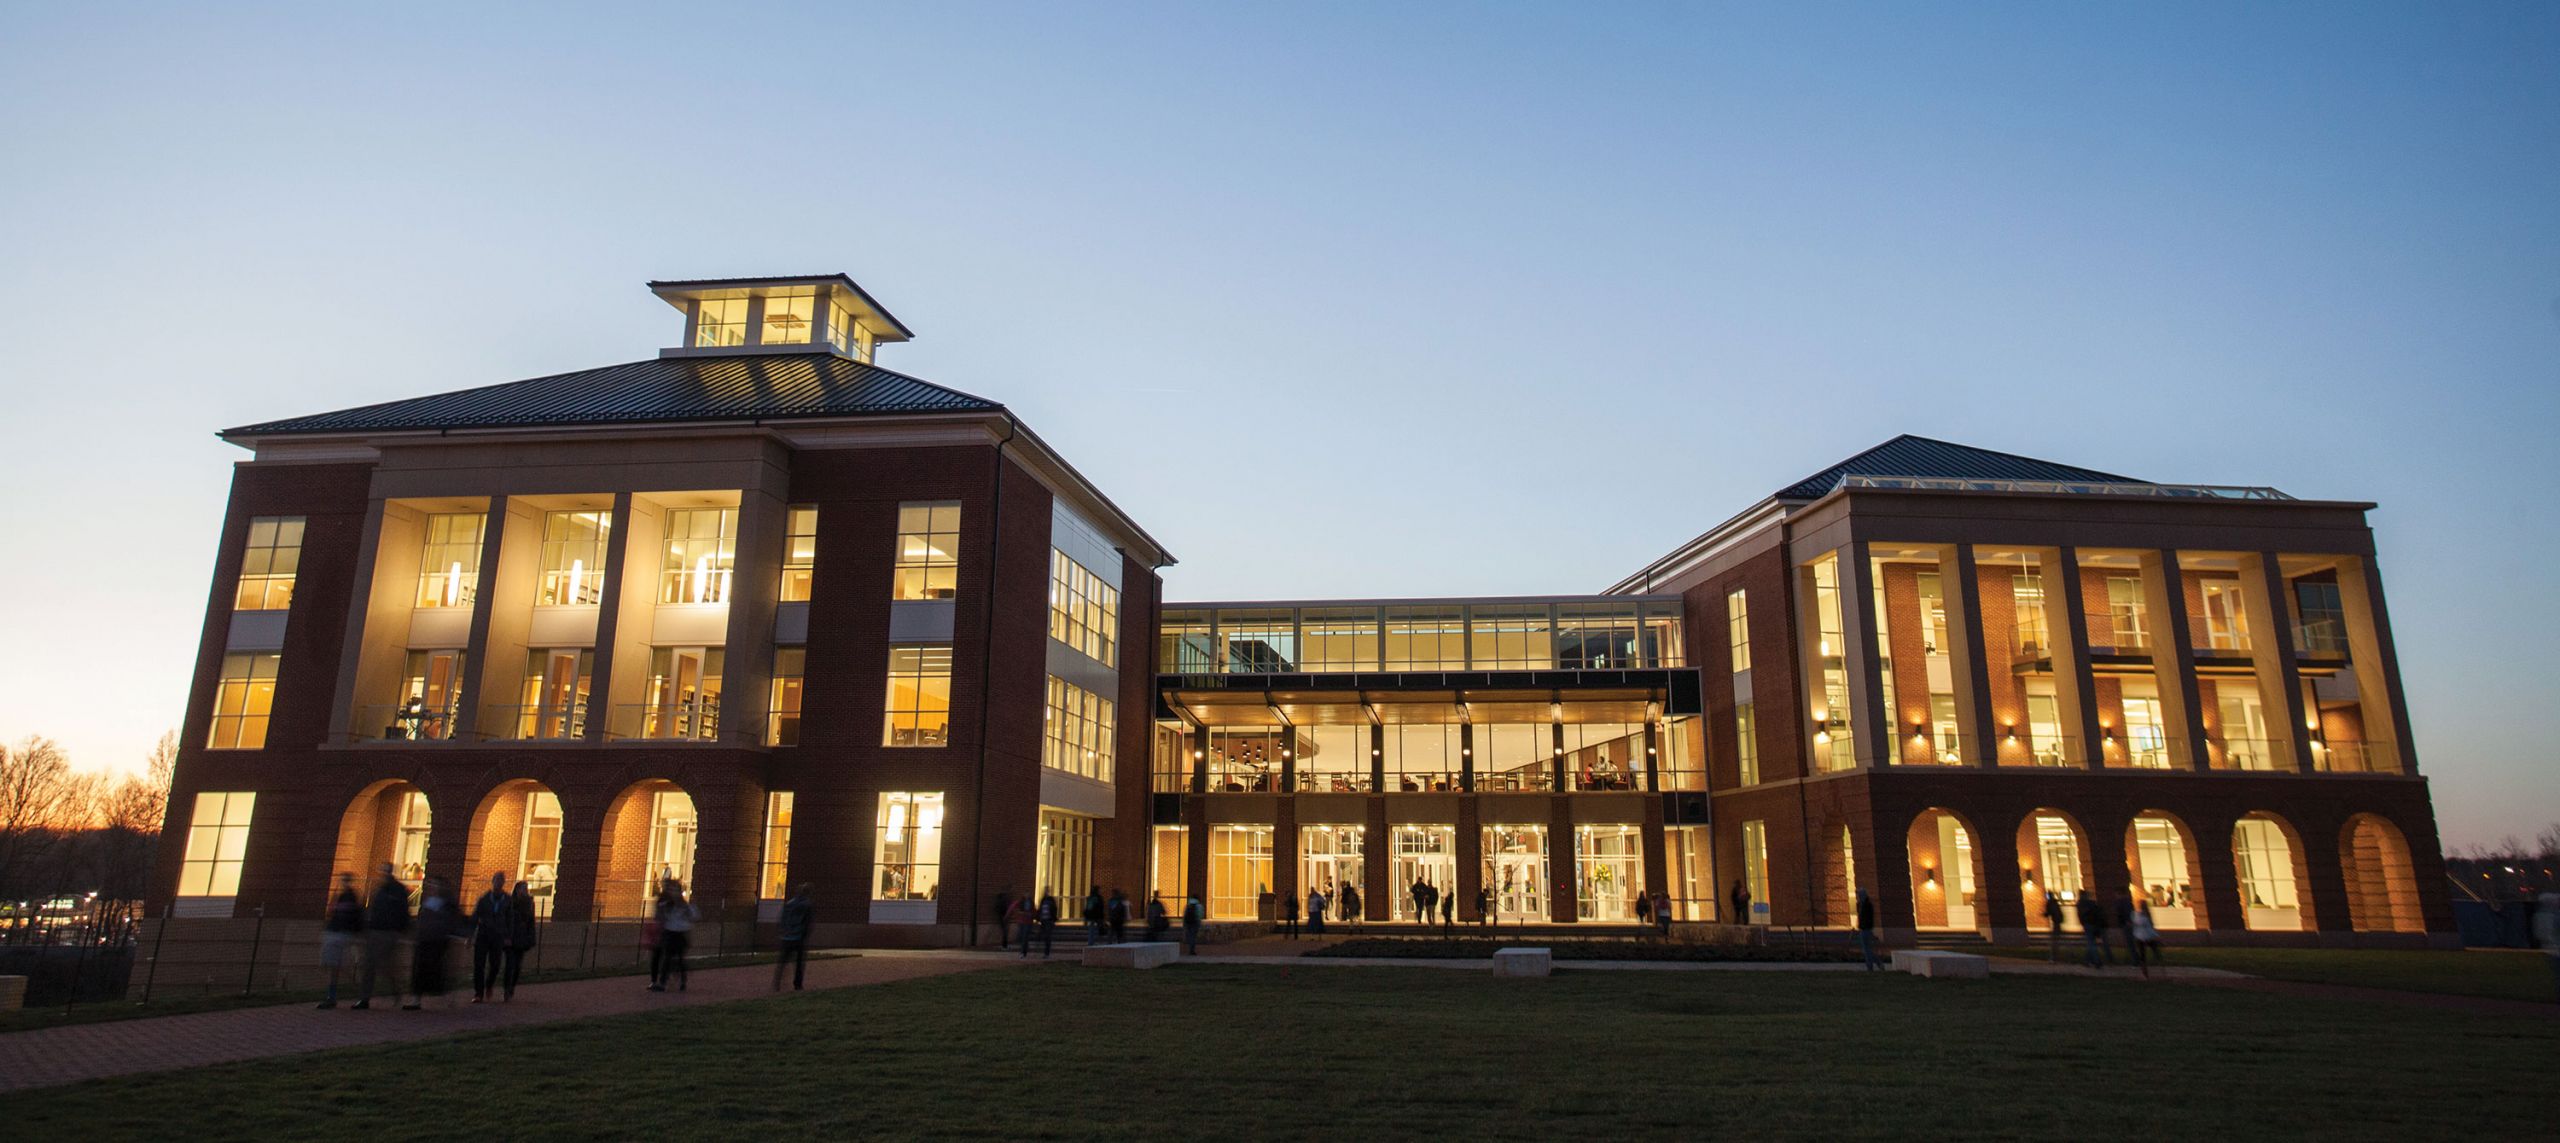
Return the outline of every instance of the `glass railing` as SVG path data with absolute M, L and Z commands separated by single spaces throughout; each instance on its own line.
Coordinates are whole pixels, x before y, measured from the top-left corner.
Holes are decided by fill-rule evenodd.
M 588 704 L 578 703 L 567 707 L 540 705 L 527 706 L 499 705 L 485 707 L 477 731 L 484 738 L 524 741 L 573 741 L 585 738 L 588 718 Z
M 2207 741 L 2208 768 L 2215 770 L 2244 771 L 2291 771 L 2295 769 L 2291 744 L 2286 740 L 2222 738 Z
M 436 707 L 415 700 L 407 703 L 365 705 L 357 708 L 352 734 L 359 741 L 443 741 L 452 739 L 459 731 L 459 705 Z
M 2316 772 L 2331 773 L 2398 774 L 2404 772 L 2395 749 L 2390 744 L 2352 741 L 2328 742 L 2314 740 L 2312 752 L 2313 767 Z
M 720 699 L 714 696 L 686 702 L 626 704 L 615 705 L 608 730 L 612 738 L 681 741 L 712 741 L 718 738 L 720 730 Z
M 2299 655 L 2343 658 L 2349 653 L 2348 640 L 2343 618 L 2311 619 L 2294 626 L 2296 651 Z
M 1998 741 L 1997 764 L 2006 767 L 2080 768 L 2086 765 L 2084 742 L 2076 736 L 2042 735 L 2022 731 L 2003 735 Z

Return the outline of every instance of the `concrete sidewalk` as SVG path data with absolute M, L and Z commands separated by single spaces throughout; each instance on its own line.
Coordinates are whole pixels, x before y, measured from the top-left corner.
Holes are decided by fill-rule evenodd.
M 606 977 L 522 987 L 512 1003 L 470 1004 L 467 977 L 450 1008 L 431 1003 L 424 1011 L 408 1012 L 378 999 L 370 1010 L 317 1010 L 308 1003 L 101 1022 L 0 1035 L 0 1094 L 87 1080 L 365 1045 L 425 1040 L 466 1033 L 593 1017 L 774 997 L 770 964 L 692 971 L 688 991 L 648 992 L 643 975 Z M 882 950 L 852 956 L 813 954 L 807 969 L 807 987 L 822 990 L 1005 967 L 1014 961 L 963 952 Z

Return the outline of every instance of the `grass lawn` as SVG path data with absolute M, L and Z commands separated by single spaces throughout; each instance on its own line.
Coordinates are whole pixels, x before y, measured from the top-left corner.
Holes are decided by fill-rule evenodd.
M 1977 982 L 1829 973 L 1583 972 L 1521 982 L 1450 970 L 1311 966 L 1181 966 L 1142 974 L 1059 967 L 985 971 L 916 981 L 99 1082 L 0 1099 L 0 1115 L 20 1137 L 165 1135 L 193 1128 L 252 1138 L 863 1136 L 1400 1138 L 1749 1137 L 2059 1138 L 2099 1130 L 2162 1138 L 2247 1132 L 2323 1137 L 2536 1136 L 2549 1127 L 2544 1103 L 2528 1097 L 2560 1054 L 2560 1021 L 2122 981 L 2011 977 Z
M 2522 950 L 2424 951 L 2203 947 L 2174 946 L 2168 949 L 2168 963 L 2232 970 L 2270 979 L 2541 1002 L 2554 1000 L 2553 973 L 2543 953 Z M 2042 960 L 2046 949 L 1997 949 L 2000 955 Z M 2075 942 L 2066 938 L 2062 957 L 2068 962 L 2076 961 L 2079 951 Z

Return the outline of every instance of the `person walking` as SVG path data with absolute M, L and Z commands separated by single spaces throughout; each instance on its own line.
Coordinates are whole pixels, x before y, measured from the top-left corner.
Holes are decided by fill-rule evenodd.
M 2044 894 L 2043 913 L 2048 923 L 2049 947 L 2049 963 L 2059 963 L 2059 945 L 2065 917 L 2065 906 L 2061 895 L 2049 884 Z
M 419 1011 L 429 996 L 444 998 L 447 993 L 446 962 L 451 942 L 460 927 L 461 919 L 446 887 L 441 881 L 431 878 L 423 883 L 412 948 L 411 1003 L 402 1006 L 405 1011 Z
M 491 873 L 489 889 L 477 899 L 471 911 L 473 1004 L 484 1003 L 492 993 L 501 987 L 512 900 L 506 889 L 504 873 Z
M 1016 934 L 1020 936 L 1022 943 L 1022 954 L 1027 956 L 1033 929 L 1033 901 L 1028 894 L 1013 896 L 1002 914 L 1000 925 L 1001 948 L 1011 950 Z
M 408 887 L 397 879 L 392 863 L 385 862 L 380 865 L 380 876 L 368 900 L 364 915 L 364 963 L 361 979 L 362 995 L 353 1008 L 368 1009 L 375 993 L 377 976 L 388 980 L 393 990 L 393 1002 L 397 1003 L 400 996 L 400 983 L 386 971 L 402 937 L 411 927 Z
M 350 952 L 363 942 L 365 911 L 353 873 L 341 872 L 338 876 L 338 885 L 325 913 L 321 961 L 328 970 L 328 984 L 325 999 L 316 1006 L 322 1009 L 335 1009 L 342 969 Z
M 1854 911 L 1856 936 L 1866 972 L 1880 971 L 1881 967 L 1875 948 L 1876 911 L 1871 898 L 1864 887 L 1856 889 Z
M 1738 879 L 1733 884 L 1729 894 L 1732 916 L 1727 923 L 1738 925 L 1751 924 L 1750 906 L 1752 897 L 1744 882 Z
M 1286 939 L 1295 940 L 1298 935 L 1298 924 L 1299 912 L 1295 894 L 1282 894 L 1278 903 L 1282 933 Z
M 1146 937 L 1149 942 L 1162 942 L 1170 926 L 1166 907 L 1162 899 L 1160 890 L 1152 890 L 1146 911 Z
M 1130 918 L 1130 902 L 1122 889 L 1115 887 L 1106 906 L 1106 919 L 1113 944 L 1126 944 L 1126 931 Z
M 2083 965 L 2094 970 L 2102 969 L 2113 960 L 2112 951 L 2106 944 L 2105 931 L 2107 925 L 2105 911 L 2092 894 L 2082 893 L 2076 903 L 2076 917 L 2083 929 L 2084 943 Z
M 1659 935 L 1667 941 L 1672 921 L 1670 903 L 1666 893 L 1657 890 L 1652 896 L 1652 912 Z
M 669 979 L 674 981 L 679 992 L 689 988 L 687 956 L 690 933 L 699 918 L 698 908 L 687 899 L 681 881 L 670 876 L 663 883 L 657 906 L 657 919 L 660 932 L 659 954 L 661 962 L 658 981 L 650 986 L 649 990 L 663 992 Z
M 1204 915 L 1202 905 L 1196 896 L 1186 895 L 1183 905 L 1182 920 L 1184 935 L 1185 955 L 1196 955 L 1198 939 Z
M 1309 935 L 1318 938 L 1323 937 L 1326 908 L 1328 904 L 1326 897 L 1319 889 L 1310 889 L 1307 894 L 1306 913 Z
M 1358 886 L 1353 884 L 1345 884 L 1340 891 L 1340 902 L 1337 911 L 1355 934 L 1359 932 L 1365 919 L 1361 896 Z
M 1090 885 L 1089 891 L 1083 901 L 1082 920 L 1085 930 L 1086 942 L 1088 946 L 1099 944 L 1105 923 L 1106 901 L 1098 884 Z
M 1044 959 L 1051 958 L 1054 947 L 1054 930 L 1059 919 L 1060 905 L 1056 895 L 1044 887 L 1036 909 L 1035 918 Z M 1029 945 L 1026 941 L 1025 952 L 1026 957 Z
M 510 1001 L 518 983 L 525 954 L 537 944 L 539 930 L 537 906 L 528 881 L 518 880 L 510 897 L 501 991 L 501 1001 Z
M 772 984 L 772 991 L 780 991 L 786 965 L 791 966 L 792 987 L 795 991 L 804 989 L 807 950 L 814 914 L 810 883 L 803 882 L 782 905 L 778 919 L 777 935 L 779 948 Z
M 2132 923 L 2136 909 L 2128 891 L 2120 888 L 2115 893 L 2110 903 L 2109 923 L 2113 930 L 2120 933 L 2127 947 L 2128 958 L 2138 965 L 2142 962 L 2142 951 L 2135 941 L 2132 930 Z
M 1453 935 L 1455 914 L 1455 892 L 1442 894 L 1435 888 L 1433 892 L 1440 910 L 1443 936 Z
M 1640 926 L 1649 926 L 1651 922 L 1651 902 L 1649 897 L 1641 892 L 1637 892 L 1634 907 L 1636 919 Z
M 1479 926 L 1489 928 L 1495 924 L 1495 893 L 1490 887 L 1480 887 L 1477 895 L 1478 919 Z
M 2159 945 L 2158 934 L 2147 900 L 2137 905 L 2130 915 L 2126 928 L 2128 942 L 2132 948 L 2134 961 L 2144 977 L 2148 977 L 2149 962 L 2157 956 Z
M 2537 907 L 2532 923 L 2533 935 L 2545 954 L 2554 975 L 2555 988 L 2560 988 L 2560 892 L 2547 891 L 2537 896 Z
M 1431 919 L 1432 909 L 1430 900 L 1431 886 L 1418 876 L 1408 890 L 1408 895 L 1415 906 L 1419 921 L 1427 927 Z

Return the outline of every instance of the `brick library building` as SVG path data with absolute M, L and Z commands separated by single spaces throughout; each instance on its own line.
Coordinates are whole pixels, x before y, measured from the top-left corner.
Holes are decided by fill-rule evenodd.
M 1003 404 L 879 367 L 874 355 L 911 332 L 850 278 L 839 276 L 650 282 L 682 328 L 675 347 L 641 361 L 233 428 L 220 435 L 251 454 L 236 466 L 184 728 L 153 915 L 316 926 L 337 873 L 527 883 L 552 926 L 633 926 L 667 877 L 719 922 L 752 927 L 795 885 L 815 886 L 819 945 L 991 945 L 1001 898 L 1054 890 L 1073 918 L 1088 886 L 1201 900 L 1213 922 L 1270 921 L 1283 901 L 1356 889 L 1365 923 L 1413 923 L 1417 881 L 1454 900 L 1463 922 L 1626 928 L 1657 893 L 1679 923 L 1846 930 L 1863 889 L 1889 942 L 2041 936 L 2052 897 L 2146 900 L 2166 941 L 2414 947 L 2455 942 L 2427 783 L 2418 772 L 2366 503 L 2299 499 L 2273 488 L 2161 483 L 1919 437 L 1898 437 L 1778 489 L 1596 593 L 1541 597 L 1164 601 L 1170 551 Z

